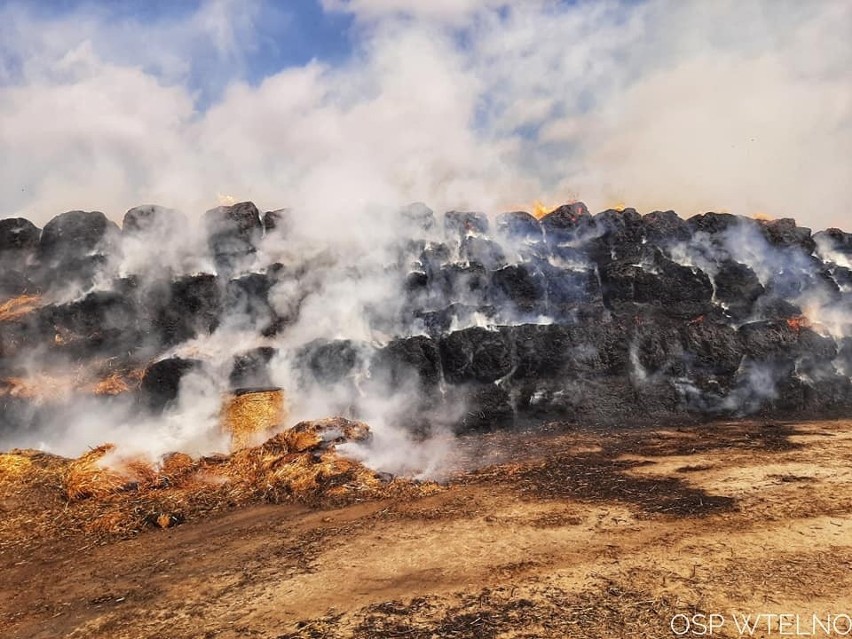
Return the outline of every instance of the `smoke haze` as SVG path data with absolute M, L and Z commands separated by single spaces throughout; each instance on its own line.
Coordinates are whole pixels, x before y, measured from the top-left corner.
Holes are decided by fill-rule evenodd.
M 52 17 L 24 2 L 7 2 L 0 10 L 0 121 L 2 216 L 23 215 L 41 224 L 68 208 L 103 210 L 114 219 L 139 202 L 157 202 L 196 217 L 224 195 L 257 202 L 261 208 L 294 207 L 329 232 L 329 221 L 340 222 L 372 205 L 424 200 L 437 209 L 478 207 L 490 210 L 529 208 L 535 199 L 554 204 L 577 196 L 597 211 L 622 201 L 643 211 L 673 207 L 684 216 L 707 210 L 791 216 L 812 227 L 841 226 L 850 194 L 848 150 L 852 145 L 851 6 L 845 1 L 573 2 L 470 0 L 463 2 L 398 2 L 391 0 L 325 0 L 321 6 L 329 18 L 346 19 L 347 55 L 328 61 L 320 58 L 257 75 L 249 72 L 250 63 L 270 37 L 270 23 L 288 38 L 288 14 L 274 3 L 210 0 L 174 15 L 149 20 L 112 13 L 93 2 Z

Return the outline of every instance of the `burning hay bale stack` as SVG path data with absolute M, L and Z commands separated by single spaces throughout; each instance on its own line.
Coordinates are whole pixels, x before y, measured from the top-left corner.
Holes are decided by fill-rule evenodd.
M 368 253 L 299 235 L 301 216 L 291 211 L 262 214 L 250 201 L 207 211 L 195 234 L 184 232 L 192 220 L 157 206 L 128 210 L 121 233 L 102 213 L 74 211 L 57 216 L 41 230 L 21 218 L 0 223 L 0 264 L 30 284 L 0 291 L 0 312 L 0 402 L 8 402 L 0 430 L 23 432 L 48 422 L 38 405 L 46 394 L 23 397 L 32 381 L 55 376 L 60 366 L 91 372 L 97 362 L 111 362 L 105 375 L 82 374 L 70 393 L 99 394 L 105 401 L 132 395 L 143 419 L 167 418 L 181 409 L 181 389 L 199 375 L 216 383 L 215 393 L 233 392 L 223 416 L 237 448 L 252 445 L 284 421 L 283 399 L 264 390 L 285 384 L 291 401 L 322 402 L 323 414 L 368 415 L 378 403 L 394 404 L 394 420 L 417 432 L 448 424 L 458 432 L 510 426 L 521 421 L 549 418 L 601 423 L 684 421 L 762 413 L 778 417 L 835 415 L 852 413 L 852 235 L 836 229 L 815 233 L 789 219 L 767 221 L 713 212 L 682 219 L 672 211 L 607 210 L 593 215 L 581 201 L 529 214 L 520 210 L 491 217 L 480 212 L 452 211 L 440 216 L 421 203 L 402 209 Z M 151 264 L 149 247 L 163 248 L 163 263 Z M 217 343 L 215 355 L 194 352 L 207 341 Z M 113 371 L 145 371 L 141 381 Z M 51 414 L 62 415 L 66 392 Z
M 82 533 L 94 534 L 129 535 L 147 528 L 164 528 L 211 513 L 254 503 L 303 502 L 319 506 L 405 494 L 427 494 L 439 489 L 433 484 L 391 479 L 339 454 L 334 448 L 341 443 L 365 442 L 371 437 L 368 425 L 339 417 L 300 423 L 257 446 L 240 448 L 230 455 L 216 455 L 195 459 L 183 453 L 168 454 L 156 462 L 122 455 L 120 450 L 109 444 L 94 448 L 75 460 L 33 451 L 11 451 L 0 455 L 0 496 L 6 504 L 15 504 L 2 524 L 3 529 L 19 529 L 38 539 Z

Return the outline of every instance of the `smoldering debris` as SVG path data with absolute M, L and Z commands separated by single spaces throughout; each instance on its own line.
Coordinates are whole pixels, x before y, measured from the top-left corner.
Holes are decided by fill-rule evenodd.
M 130 536 L 148 528 L 166 528 L 235 506 L 259 503 L 345 504 L 372 498 L 425 495 L 441 489 L 433 483 L 406 480 L 379 473 L 339 454 L 335 449 L 342 444 L 368 440 L 371 435 L 367 424 L 338 418 L 299 423 L 255 446 L 242 447 L 230 455 L 213 455 L 196 458 L 183 453 L 170 453 L 156 459 L 124 454 L 114 443 L 98 446 L 73 459 L 34 450 L 13 450 L 0 454 L 0 494 L 22 504 L 5 518 L 3 529 L 15 533 L 12 537 L 24 543 L 35 538 L 53 540 L 80 533 L 96 536 Z
M 814 234 L 789 219 L 768 221 L 712 212 L 684 220 L 671 211 L 641 214 L 630 208 L 592 214 L 581 202 L 569 203 L 539 217 L 519 210 L 492 216 L 477 211 L 452 211 L 440 216 L 421 203 L 396 210 L 373 208 L 336 230 L 289 209 L 263 212 L 247 202 L 210 210 L 197 221 L 156 205 L 130 209 L 121 229 L 101 213 L 74 211 L 57 216 L 41 231 L 22 218 L 0 221 L 0 404 L 0 447 L 36 446 L 71 455 L 109 440 L 152 455 L 188 447 L 202 455 L 221 445 L 222 407 L 243 389 L 284 389 L 287 411 L 275 404 L 265 414 L 279 429 L 297 421 L 334 415 L 370 421 L 375 433 L 373 448 L 361 445 L 356 454 L 366 463 L 414 474 L 440 466 L 423 449 L 441 455 L 446 446 L 427 443 L 451 433 L 502 428 L 543 417 L 615 425 L 755 414 L 820 417 L 852 410 L 852 235 L 834 228 Z

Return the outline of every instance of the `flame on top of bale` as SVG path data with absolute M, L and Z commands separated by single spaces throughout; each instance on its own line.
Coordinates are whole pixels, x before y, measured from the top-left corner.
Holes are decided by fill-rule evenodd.
M 287 411 L 283 389 L 278 388 L 268 388 L 264 389 L 244 389 L 236 391 L 227 401 L 224 412 L 223 426 L 225 430 L 231 434 L 231 450 L 239 450 L 259 443 L 265 439 L 286 420 Z
M 535 218 L 540 219 L 552 211 L 556 207 L 549 206 L 538 200 L 533 203 L 532 208 L 532 214 Z
M 0 321 L 10 321 L 26 315 L 37 308 L 40 304 L 41 300 L 41 296 L 24 294 L 19 296 L 12 298 L 0 304 Z
M 789 328 L 794 331 L 799 332 L 803 329 L 809 328 L 811 324 L 808 318 L 803 315 L 792 317 L 787 319 L 786 322 Z

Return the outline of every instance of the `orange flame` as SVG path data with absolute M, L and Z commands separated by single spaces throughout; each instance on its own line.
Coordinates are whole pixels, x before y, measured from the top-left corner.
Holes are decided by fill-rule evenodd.
M 549 206 L 540 201 L 537 200 L 533 202 L 532 209 L 532 214 L 535 218 L 540 219 L 552 211 L 556 207 Z
M 753 219 L 761 221 L 772 221 L 774 218 L 767 213 L 760 211 L 752 214 Z
M 810 322 L 807 317 L 803 316 L 798 316 L 787 319 L 786 322 L 789 328 L 798 332 L 806 328 L 810 328 Z

